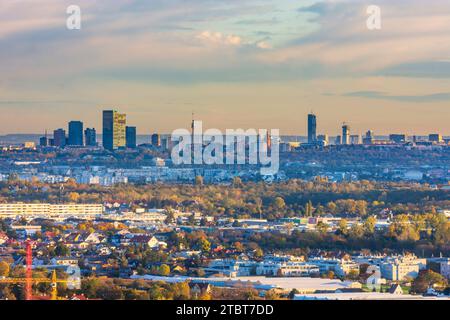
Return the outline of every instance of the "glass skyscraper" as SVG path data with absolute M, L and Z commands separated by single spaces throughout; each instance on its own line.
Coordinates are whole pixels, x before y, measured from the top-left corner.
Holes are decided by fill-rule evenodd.
M 108 150 L 115 150 L 126 146 L 126 114 L 121 114 L 116 111 L 112 110 L 103 110 L 103 138 L 102 136 L 103 143 L 103 147 Z
M 85 132 L 84 130 L 85 138 L 85 142 L 86 146 L 97 146 L 96 133 L 96 132 L 95 128 L 86 128 Z
M 53 139 L 54 143 L 53 141 L 54 146 L 62 148 L 65 147 L 66 143 L 66 133 L 64 129 L 56 129 L 58 130 L 54 130 Z
M 126 128 L 126 147 L 129 148 L 136 148 L 136 127 L 128 126 Z
M 75 146 L 83 146 L 83 122 L 79 121 L 70 121 L 68 125 L 69 130 L 68 141 L 68 145 Z
M 151 137 L 151 141 L 152 145 L 156 147 L 160 147 L 161 146 L 161 142 L 160 135 L 156 133 L 154 133 Z
M 311 144 L 316 143 L 317 141 L 317 128 L 316 115 L 314 114 L 308 114 L 308 143 Z
M 346 145 L 350 144 L 350 128 L 345 122 L 342 127 L 342 140 L 341 144 Z

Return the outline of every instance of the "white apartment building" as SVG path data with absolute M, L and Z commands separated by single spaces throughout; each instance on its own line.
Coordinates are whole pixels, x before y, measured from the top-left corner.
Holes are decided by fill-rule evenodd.
M 0 203 L 0 217 L 27 216 L 42 216 L 46 217 L 57 216 L 91 216 L 100 215 L 103 213 L 104 209 L 102 204 L 60 204 L 38 203 Z
M 359 273 L 359 264 L 350 260 L 331 258 L 315 257 L 309 259 L 309 263 L 318 267 L 321 273 L 325 273 L 329 271 L 333 271 L 336 275 L 342 277 L 348 274 L 352 271 L 355 271 Z
M 255 268 L 255 262 L 251 261 L 238 260 L 228 259 L 218 259 L 211 261 L 207 268 L 203 268 L 207 272 L 216 273 L 220 273 L 224 275 L 229 277 L 244 276 L 249 276 Z
M 283 262 L 264 261 L 257 264 L 256 269 L 256 275 L 275 276 L 292 277 L 296 277 L 309 276 L 312 274 L 318 274 L 321 272 L 317 266 L 303 262 L 293 262 L 295 261 Z
M 396 281 L 400 281 L 405 280 L 408 278 L 415 278 L 418 276 L 420 268 L 419 262 L 415 259 L 402 258 L 400 259 L 394 259 L 396 260 L 381 263 L 380 268 L 382 277 L 389 280 Z
M 359 264 L 367 264 L 371 266 L 375 266 L 379 267 L 381 274 L 382 278 L 394 281 L 401 281 L 407 278 L 413 278 L 417 277 L 420 270 L 426 269 L 427 265 L 426 259 L 420 258 L 412 254 L 406 255 L 400 255 L 388 256 L 384 255 L 370 256 L 361 256 L 353 257 L 353 260 Z
M 220 259 L 211 261 L 211 262 L 207 268 L 203 270 L 216 273 L 221 273 L 227 276 L 233 277 L 240 276 L 238 277 L 249 276 L 273 276 L 296 277 L 309 276 L 313 274 L 319 273 L 319 268 L 314 265 L 299 261 L 282 261 L 284 262 L 270 260 L 266 259 L 262 262 L 242 260 Z

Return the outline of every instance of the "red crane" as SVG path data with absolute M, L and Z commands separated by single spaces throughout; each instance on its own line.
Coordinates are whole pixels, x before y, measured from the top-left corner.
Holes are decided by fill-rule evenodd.
M 25 299 L 28 300 L 32 300 L 32 244 L 30 240 L 26 240 L 26 278 L 25 295 Z
M 57 300 L 57 283 L 62 283 L 66 284 L 71 282 L 69 280 L 57 279 L 56 270 L 53 270 L 51 279 L 47 278 L 33 278 L 32 271 L 32 246 L 34 242 L 28 238 L 25 242 L 26 246 L 26 255 L 25 259 L 26 265 L 26 274 L 25 278 L 0 278 L 0 283 L 25 283 L 25 300 L 33 300 L 32 289 L 33 283 L 50 283 L 52 287 L 51 296 L 51 300 Z

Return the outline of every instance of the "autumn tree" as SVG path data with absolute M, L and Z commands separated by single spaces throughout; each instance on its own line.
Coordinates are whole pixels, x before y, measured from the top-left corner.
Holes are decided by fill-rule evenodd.
M 0 261 L 0 277 L 7 277 L 9 275 L 10 267 L 8 263 L 4 261 Z
M 417 278 L 413 281 L 411 290 L 416 293 L 422 294 L 426 292 L 430 287 L 436 287 L 442 289 L 444 289 L 447 284 L 447 280 L 440 274 L 430 270 L 424 270 L 419 273 Z

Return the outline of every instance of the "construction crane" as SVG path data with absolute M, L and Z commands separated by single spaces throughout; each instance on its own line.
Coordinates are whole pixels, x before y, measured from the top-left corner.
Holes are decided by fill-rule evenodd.
M 6 278 L 0 279 L 0 283 L 9 283 L 13 284 L 20 283 L 25 283 L 25 300 L 33 300 L 32 293 L 32 287 L 33 283 L 50 283 L 52 288 L 51 295 L 51 300 L 57 300 L 57 284 L 62 283 L 67 284 L 72 282 L 69 280 L 57 279 L 56 270 L 53 270 L 51 278 L 32 278 L 32 243 L 29 239 L 26 242 L 26 271 L 25 278 Z

